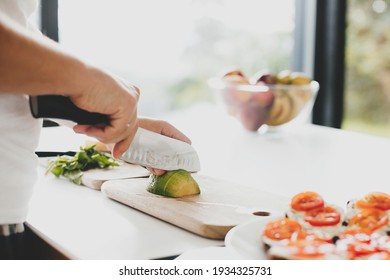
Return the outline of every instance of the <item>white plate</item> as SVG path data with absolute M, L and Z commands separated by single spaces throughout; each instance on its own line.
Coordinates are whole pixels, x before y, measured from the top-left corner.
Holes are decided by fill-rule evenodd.
M 261 218 L 258 220 L 253 220 L 249 222 L 241 224 L 235 227 L 228 232 L 225 238 L 225 246 L 233 250 L 237 253 L 244 259 L 248 259 L 252 260 L 259 259 L 267 259 L 264 249 L 264 245 L 261 239 L 262 233 L 264 227 L 268 221 L 278 219 L 274 217 Z

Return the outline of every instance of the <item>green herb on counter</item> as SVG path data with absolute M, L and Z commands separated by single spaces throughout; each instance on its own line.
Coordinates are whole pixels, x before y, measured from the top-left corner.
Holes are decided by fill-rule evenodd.
M 74 183 L 81 185 L 81 178 L 84 171 L 96 168 L 106 168 L 114 166 L 119 166 L 118 162 L 108 154 L 103 153 L 99 151 L 95 150 L 95 144 L 84 148 L 80 147 L 80 151 L 76 153 L 74 157 L 64 156 L 58 156 L 56 160 L 50 161 L 46 171 L 46 175 L 50 172 L 57 177 L 61 177 L 62 176 L 67 178 Z

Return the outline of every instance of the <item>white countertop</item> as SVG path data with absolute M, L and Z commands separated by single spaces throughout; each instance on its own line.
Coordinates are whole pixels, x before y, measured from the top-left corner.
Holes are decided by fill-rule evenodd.
M 201 106 L 170 115 L 167 119 L 191 138 L 201 160 L 201 173 L 263 190 L 290 197 L 299 192 L 308 190 L 320 193 L 326 201 L 343 206 L 350 199 L 361 196 L 372 191 L 389 192 L 390 180 L 388 170 L 390 155 L 390 139 L 377 137 L 312 125 L 293 126 L 283 132 L 266 134 L 246 132 L 236 121 L 207 106 Z M 42 238 L 48 241 L 68 257 L 78 259 L 149 259 L 169 257 L 186 252 L 189 258 L 196 256 L 187 252 L 200 252 L 202 248 L 209 248 L 204 255 L 204 259 L 217 258 L 209 252 L 223 252 L 217 246 L 223 245 L 223 241 L 210 240 L 191 233 L 108 199 L 98 191 L 74 185 L 66 181 L 43 175 L 45 169 L 39 168 L 40 177 L 31 202 L 28 222 Z M 57 151 L 78 150 L 85 142 L 85 136 L 74 134 L 68 127 L 43 128 L 39 151 Z M 203 258 L 197 253 L 196 258 Z

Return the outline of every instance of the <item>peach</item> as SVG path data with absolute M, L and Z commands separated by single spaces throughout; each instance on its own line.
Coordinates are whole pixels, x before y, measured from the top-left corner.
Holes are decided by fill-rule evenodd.
M 241 109 L 240 118 L 241 122 L 244 127 L 245 128 L 251 131 L 256 131 L 264 124 L 265 124 L 267 117 L 267 110 L 263 107 L 256 103 L 256 102 L 251 101 L 244 104 Z
M 251 84 L 257 84 L 261 83 L 270 84 L 276 84 L 276 76 L 273 74 L 269 72 L 265 71 L 259 71 L 261 72 L 257 72 L 250 80 Z

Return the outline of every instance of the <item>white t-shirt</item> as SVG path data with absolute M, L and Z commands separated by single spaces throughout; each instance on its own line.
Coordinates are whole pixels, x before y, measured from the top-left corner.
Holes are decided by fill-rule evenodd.
M 15 94 L 8 94 L 0 93 L 0 145 L 1 149 L 0 160 L 0 224 L 10 224 L 21 223 L 26 220 L 28 205 L 37 176 L 37 168 L 38 160 L 34 152 L 38 144 L 40 130 L 42 122 L 33 118 L 30 112 L 27 95 Z M 27 28 L 31 28 L 28 23 L 28 18 L 36 7 L 36 0 L 0 0 L 0 10 L 12 19 Z

